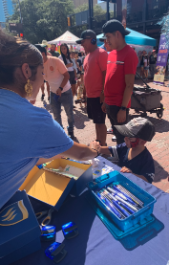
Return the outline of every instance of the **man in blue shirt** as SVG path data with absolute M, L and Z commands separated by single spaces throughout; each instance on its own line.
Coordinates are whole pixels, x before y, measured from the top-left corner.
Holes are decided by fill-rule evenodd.
M 152 156 L 145 146 L 147 141 L 151 141 L 155 134 L 155 129 L 153 124 L 148 120 L 144 118 L 139 117 L 131 120 L 131 121 L 124 125 L 116 125 L 115 127 L 121 135 L 125 136 L 125 142 L 116 146 L 109 147 L 105 146 L 106 147 L 100 146 L 98 142 L 94 142 L 90 145 L 94 148 L 97 149 L 99 153 L 109 155 L 111 154 L 113 156 L 111 158 L 112 162 L 118 162 L 119 166 L 122 167 L 121 172 L 126 173 L 132 173 L 144 180 L 150 183 L 154 180 L 155 172 L 154 162 Z

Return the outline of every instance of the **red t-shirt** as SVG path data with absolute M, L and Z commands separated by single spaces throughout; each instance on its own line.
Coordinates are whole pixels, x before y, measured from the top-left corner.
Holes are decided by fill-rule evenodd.
M 126 45 L 123 49 L 119 51 L 115 50 L 111 51 L 108 57 L 107 68 L 104 93 L 105 95 L 105 103 L 109 105 L 115 105 L 120 107 L 122 103 L 123 97 L 124 92 L 126 87 L 125 79 L 125 75 L 132 74 L 136 74 L 137 67 L 138 63 L 138 58 L 136 52 L 128 45 Z M 127 107 L 129 108 L 131 105 L 131 99 Z
M 86 90 L 87 96 L 89 98 L 93 98 L 100 97 L 100 94 L 103 89 L 103 71 L 106 71 L 107 67 L 107 61 L 108 55 L 106 51 L 100 48 L 97 48 L 94 52 L 90 53 L 85 57 L 84 64 L 84 82 Z

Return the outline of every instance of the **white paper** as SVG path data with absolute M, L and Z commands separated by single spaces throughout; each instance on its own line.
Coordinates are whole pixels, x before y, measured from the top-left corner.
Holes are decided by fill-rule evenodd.
M 70 174 L 75 175 L 73 176 L 80 177 L 85 171 L 85 170 L 72 166 L 68 165 L 64 168 L 64 172 Z

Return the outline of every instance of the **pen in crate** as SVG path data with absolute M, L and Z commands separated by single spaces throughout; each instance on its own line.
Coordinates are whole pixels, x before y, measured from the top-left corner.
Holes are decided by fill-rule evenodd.
M 95 191 L 97 192 L 92 191 L 93 194 L 99 198 L 104 205 L 115 215 L 120 219 L 124 219 L 128 217 L 132 214 L 133 214 L 143 207 L 143 202 L 123 187 L 120 185 L 116 185 L 112 184 L 109 186 L 105 187 L 100 190 Z

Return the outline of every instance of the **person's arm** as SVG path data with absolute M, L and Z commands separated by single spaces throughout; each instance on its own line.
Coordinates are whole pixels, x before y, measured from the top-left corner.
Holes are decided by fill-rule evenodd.
M 66 64 L 66 66 L 67 68 L 72 67 L 73 67 L 73 63 L 70 63 Z
M 64 152 L 51 158 L 40 158 L 37 163 L 37 165 L 39 165 L 43 163 L 47 162 L 60 158 L 64 156 L 65 157 L 71 158 L 79 161 L 83 160 L 87 160 L 95 158 L 98 154 L 98 151 L 87 146 L 83 144 L 81 144 L 74 142 L 73 146 L 71 148 Z
M 100 103 L 104 103 L 104 91 L 105 81 L 106 75 L 107 65 L 108 55 L 106 51 L 101 51 L 103 52 L 99 52 L 99 56 L 98 61 L 100 69 L 102 73 L 102 90 L 100 96 Z
M 100 103 L 103 103 L 104 101 L 104 87 L 105 83 L 106 71 L 104 71 L 102 72 L 103 78 L 103 80 L 102 78 L 103 82 L 102 91 L 100 95 Z
M 133 173 L 130 169 L 126 167 L 122 167 L 120 171 L 120 172 L 125 173 L 131 173 L 136 176 L 142 179 L 147 182 L 149 181 L 142 175 L 138 175 Z
M 66 73 L 62 74 L 64 77 L 62 83 L 61 82 L 60 87 L 64 88 L 64 87 L 67 83 L 70 77 L 69 73 L 68 72 L 64 72 Z M 56 92 L 57 95 L 61 96 L 62 91 L 59 87 Z
M 98 141 L 94 141 L 90 143 L 90 148 L 92 148 L 98 151 L 98 153 L 109 155 L 111 155 L 111 153 L 109 149 L 109 147 L 105 146 L 101 146 L 99 142 Z
M 129 102 L 131 98 L 131 96 L 133 92 L 133 88 L 134 84 L 135 76 L 134 74 L 127 74 L 129 75 L 125 75 L 125 80 L 126 86 L 123 96 L 122 105 L 120 106 L 127 108 Z M 126 118 L 126 110 L 124 110 L 120 109 L 117 115 L 117 119 L 118 123 L 122 123 L 125 122 Z

